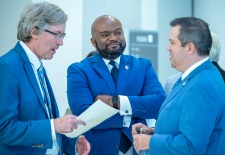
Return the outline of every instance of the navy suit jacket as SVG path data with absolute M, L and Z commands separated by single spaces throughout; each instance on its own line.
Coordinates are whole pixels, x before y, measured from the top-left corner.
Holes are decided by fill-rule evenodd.
M 1 57 L 0 58 L 0 154 L 25 155 L 44 155 L 47 149 L 50 149 L 52 146 L 52 136 L 50 123 L 39 86 L 30 62 L 24 50 L 18 42 L 15 47 L 10 51 Z M 58 108 L 56 102 L 51 86 L 46 75 L 46 82 L 50 96 L 52 104 L 53 114 L 55 118 L 59 116 Z M 66 138 L 63 136 L 63 141 L 61 141 L 65 146 L 65 151 L 70 147 L 67 153 L 74 154 L 74 150 L 75 140 Z
M 131 125 L 138 122 L 141 122 L 145 124 L 145 119 L 152 118 L 156 118 L 160 107 L 165 98 L 165 93 L 149 60 L 141 58 L 137 58 L 130 56 L 121 55 L 117 85 L 116 88 L 112 77 L 105 63 L 98 53 L 93 56 L 85 59 L 79 63 L 72 64 L 68 69 L 67 90 L 68 100 L 73 114 L 79 115 L 92 105 L 97 95 L 123 95 L 128 96 L 132 109 L 132 116 Z M 131 130 L 131 126 L 128 128 L 123 127 L 123 117 L 118 113 L 100 124 L 89 131 L 85 133 L 85 135 L 91 145 L 91 150 L 90 154 L 97 155 L 104 155 L 108 154 L 113 155 L 118 155 L 121 130 L 128 136 L 132 142 Z M 133 151 L 135 155 L 137 153 Z
M 225 93 L 225 86 L 222 77 L 210 60 L 208 60 L 202 64 L 191 72 L 183 81 L 174 88 L 164 102 L 160 110 L 154 133 L 150 141 L 150 154 L 155 155 L 225 155 L 225 98 L 224 100 Z

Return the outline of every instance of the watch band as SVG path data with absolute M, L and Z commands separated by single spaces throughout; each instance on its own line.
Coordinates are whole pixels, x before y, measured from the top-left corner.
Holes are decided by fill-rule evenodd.
M 119 97 L 117 96 L 112 96 L 112 100 L 113 106 L 115 109 L 119 109 L 118 108 Z

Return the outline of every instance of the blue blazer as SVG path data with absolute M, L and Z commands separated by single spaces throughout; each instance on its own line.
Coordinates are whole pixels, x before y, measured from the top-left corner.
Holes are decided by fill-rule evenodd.
M 52 148 L 52 141 L 50 121 L 48 118 L 47 113 L 42 96 L 39 86 L 30 62 L 24 50 L 18 42 L 15 47 L 7 53 L 0 58 L 0 154 L 19 155 L 45 155 L 46 150 Z M 52 104 L 53 114 L 55 118 L 59 116 L 58 108 L 56 102 L 50 83 L 46 76 L 46 81 Z M 63 135 L 63 140 L 61 143 L 65 144 L 65 152 L 68 147 L 74 147 L 67 151 L 69 152 L 67 153 L 74 154 L 74 150 L 75 140 L 66 138 Z M 69 140 L 71 143 L 70 145 Z
M 155 129 L 155 132 L 150 141 L 150 154 L 155 155 L 225 155 L 225 98 L 224 100 L 225 92 L 225 86 L 222 78 L 219 72 L 213 65 L 210 60 L 208 60 L 194 70 L 179 84 L 174 88 L 161 107 Z
M 68 67 L 67 92 L 69 104 L 73 114 L 79 115 L 92 105 L 97 95 L 123 95 L 128 96 L 132 109 L 133 114 L 132 115 L 131 125 L 138 122 L 141 122 L 145 124 L 145 119 L 152 118 L 156 118 L 160 107 L 165 98 L 165 93 L 149 60 L 141 58 L 137 58 L 130 56 L 121 55 L 117 87 L 116 88 L 112 77 L 106 65 L 98 53 L 93 56 L 85 59 L 79 63 L 75 63 Z M 131 130 L 131 126 L 128 128 L 123 127 L 123 117 L 119 113 L 114 116 L 106 120 L 86 133 L 85 135 L 91 145 L 91 150 L 90 155 L 104 155 L 108 154 L 113 155 L 118 155 L 119 149 L 121 131 L 125 133 L 130 139 L 132 142 Z M 137 153 L 133 151 L 135 155 Z

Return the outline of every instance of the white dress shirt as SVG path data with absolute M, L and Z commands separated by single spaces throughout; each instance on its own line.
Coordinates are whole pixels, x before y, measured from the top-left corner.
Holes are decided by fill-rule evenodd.
M 131 122 L 132 108 L 130 104 L 130 102 L 127 96 L 119 95 L 120 101 L 120 115 L 124 116 L 123 125 L 123 127 L 129 127 Z M 111 61 L 103 58 L 104 61 L 110 72 L 111 74 L 111 71 L 113 67 L 113 66 L 108 63 Z M 117 62 L 116 63 L 116 65 L 119 71 L 120 57 L 119 57 L 113 61 Z
M 40 66 L 41 65 L 41 61 L 38 58 L 28 47 L 24 42 L 21 41 L 19 42 L 21 46 L 22 46 L 26 53 L 33 69 L 35 76 L 39 85 L 40 91 L 42 92 L 42 96 L 44 96 L 44 94 L 41 87 L 38 76 L 37 71 L 37 70 Z M 52 135 L 53 144 L 52 149 L 47 149 L 46 154 L 47 155 L 58 155 L 59 149 L 58 144 L 56 138 L 55 130 L 54 128 L 53 119 L 50 119 Z M 46 108 L 47 112 L 48 112 L 47 104 L 46 106 L 45 104 Z M 49 117 L 49 112 L 48 115 Z

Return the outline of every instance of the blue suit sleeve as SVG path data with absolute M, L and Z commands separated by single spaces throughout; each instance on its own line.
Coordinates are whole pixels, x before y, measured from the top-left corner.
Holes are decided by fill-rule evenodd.
M 145 67 L 144 72 L 145 73 L 141 73 L 138 77 L 137 75 L 136 77 L 134 72 L 135 79 L 136 81 L 140 81 L 137 79 L 142 77 L 140 76 L 144 76 L 144 80 L 142 86 L 142 92 L 139 94 L 141 95 L 132 95 L 134 96 L 128 95 L 131 105 L 133 114 L 131 115 L 134 117 L 145 119 L 152 119 L 152 118 L 156 119 L 160 108 L 166 96 L 163 88 L 160 82 L 159 81 L 157 76 L 152 66 L 151 62 L 147 60 L 148 61 L 143 61 L 145 62 L 143 66 Z M 132 91 L 132 88 L 129 89 Z M 133 93 L 129 93 L 127 94 L 131 94 Z M 138 84 L 139 83 L 135 84 L 138 85 Z

